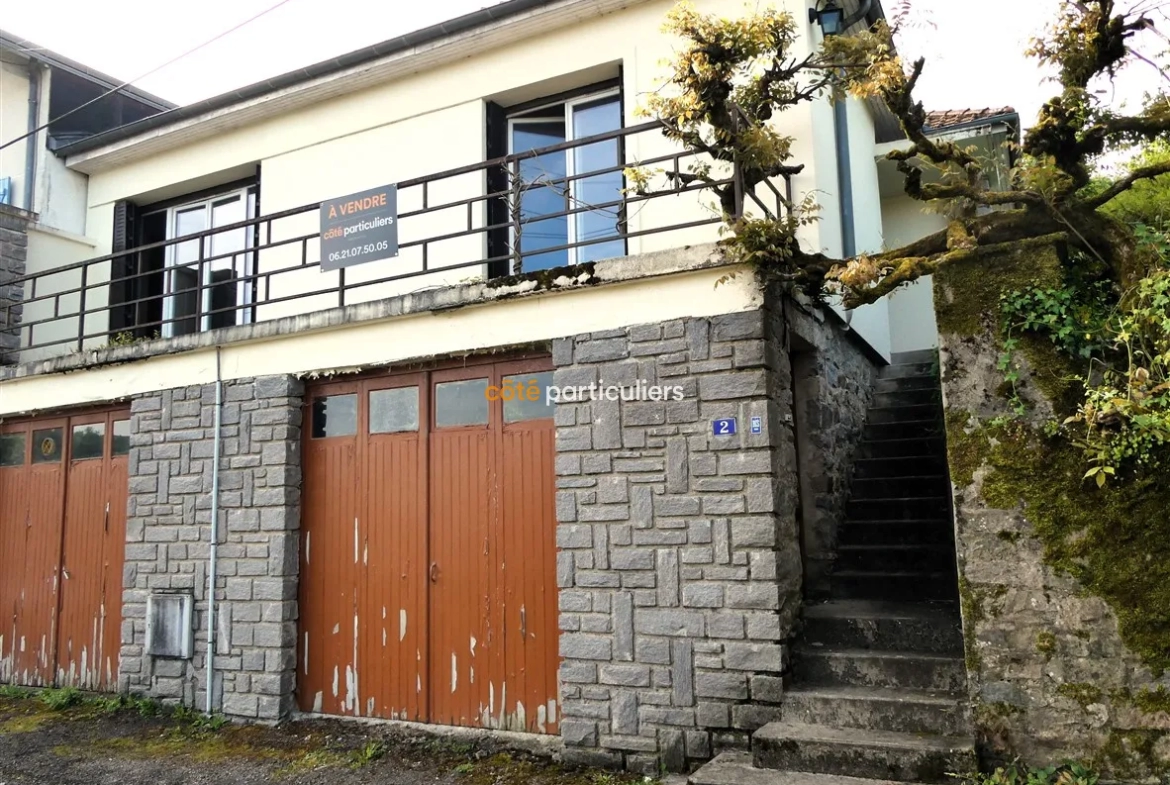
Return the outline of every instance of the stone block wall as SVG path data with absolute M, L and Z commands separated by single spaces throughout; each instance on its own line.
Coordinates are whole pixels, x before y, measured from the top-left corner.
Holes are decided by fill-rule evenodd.
M 15 364 L 19 358 L 14 353 L 20 346 L 20 325 L 22 318 L 24 291 L 23 284 L 12 284 L 12 280 L 26 275 L 27 242 L 27 226 L 33 215 L 0 203 L 0 364 Z
M 221 439 L 219 534 L 216 591 L 215 705 L 230 715 L 275 720 L 291 711 L 294 682 L 301 468 L 300 456 L 303 383 L 291 376 L 228 381 L 224 384 Z M 205 701 L 208 599 L 207 578 L 210 533 L 215 394 L 214 384 L 156 392 L 133 399 L 120 684 L 121 689 L 203 706 Z M 194 598 L 195 655 L 192 660 L 154 658 L 145 654 L 146 600 L 150 592 L 190 592 Z
M 794 411 L 801 482 L 801 525 L 806 596 L 813 599 L 829 596 L 829 575 L 836 556 L 838 523 L 843 520 L 850 489 L 855 454 L 862 435 L 878 369 L 876 353 L 863 347 L 861 338 L 849 332 L 838 318 L 826 310 L 805 310 L 790 302 L 784 314 L 792 332 Z
M 689 760 L 709 758 L 719 748 L 746 746 L 751 730 L 778 716 L 789 636 L 800 604 L 801 564 L 796 519 L 796 476 L 789 362 L 776 321 L 761 311 L 640 326 L 558 340 L 553 347 L 557 386 L 658 384 L 683 386 L 682 401 L 597 401 L 558 405 L 556 454 L 561 644 L 562 732 L 569 760 L 657 772 L 659 765 L 681 771 Z M 736 436 L 714 436 L 712 419 L 737 417 Z M 750 434 L 751 417 L 761 417 L 762 433 Z

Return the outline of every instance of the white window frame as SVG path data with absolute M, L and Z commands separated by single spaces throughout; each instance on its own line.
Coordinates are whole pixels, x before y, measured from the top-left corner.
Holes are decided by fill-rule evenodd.
M 532 116 L 509 117 L 507 127 L 507 145 L 508 155 L 514 154 L 514 129 L 516 125 L 547 122 L 562 119 L 566 130 L 566 142 L 574 141 L 576 137 L 573 125 L 574 108 L 582 104 L 591 103 L 602 99 L 615 97 L 620 99 L 620 86 L 563 100 L 551 102 L 544 106 L 535 106 L 524 113 Z M 580 247 L 577 246 L 577 220 L 584 213 L 565 216 L 567 220 L 567 265 L 578 264 Z M 565 158 L 566 178 L 572 178 L 577 174 L 575 170 L 575 156 L 569 154 L 572 150 L 564 150 Z M 574 193 L 578 180 L 569 179 L 570 192 L 569 199 L 570 210 L 576 206 L 576 197 Z M 562 106 L 562 117 L 558 118 L 551 113 L 539 117 L 535 113 Z M 509 226 L 509 246 L 515 250 L 515 227 Z M 536 250 L 531 255 L 537 255 L 542 251 Z M 625 118 L 620 117 L 623 127 Z
M 199 286 L 205 286 L 214 262 L 208 261 L 177 264 L 176 259 L 179 242 L 173 242 L 165 248 L 163 316 L 162 336 L 166 338 L 174 337 L 176 296 L 174 292 L 174 274 L 176 266 L 198 270 Z M 212 228 L 212 205 L 235 196 L 241 200 L 244 207 L 245 221 L 255 218 L 249 204 L 249 194 L 258 194 L 254 185 L 249 185 L 167 208 L 166 229 L 167 240 L 181 240 L 182 236 L 177 234 L 177 218 L 179 213 L 188 212 L 201 205 L 205 212 L 204 232 Z M 255 261 L 255 252 L 250 250 L 254 245 L 254 235 L 250 228 L 246 226 L 243 230 L 245 239 L 244 249 L 220 261 L 233 261 L 243 256 L 242 281 L 237 283 L 237 305 L 253 305 L 251 279 Z M 198 313 L 192 317 L 199 320 L 199 333 L 211 328 L 211 304 L 212 286 L 200 290 L 200 305 Z M 234 311 L 237 325 L 252 323 L 252 315 L 250 307 Z M 197 239 L 200 249 L 205 251 L 213 234 Z M 210 252 L 200 256 L 212 256 Z

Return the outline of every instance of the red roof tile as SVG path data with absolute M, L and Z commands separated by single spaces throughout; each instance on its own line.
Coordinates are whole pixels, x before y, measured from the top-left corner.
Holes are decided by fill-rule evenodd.
M 965 125 L 994 117 L 1016 113 L 1013 107 L 1002 107 L 1000 108 L 965 109 L 948 110 L 927 112 L 926 129 L 930 131 L 938 131 L 957 126 Z

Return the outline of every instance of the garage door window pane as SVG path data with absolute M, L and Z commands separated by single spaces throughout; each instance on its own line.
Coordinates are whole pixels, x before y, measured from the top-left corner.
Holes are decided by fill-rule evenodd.
M 32 460 L 33 464 L 44 463 L 51 463 L 59 461 L 62 456 L 62 444 L 63 428 L 52 428 L 33 431 L 32 439 L 33 453 Z
M 25 448 L 25 433 L 13 433 L 0 435 L 0 466 L 18 466 L 24 464 Z
M 128 455 L 130 450 L 130 420 L 118 420 L 113 423 L 113 434 L 112 455 L 117 456 Z
M 71 460 L 99 459 L 103 456 L 104 448 L 105 424 L 100 422 L 91 424 L 75 425 L 72 432 L 71 455 Z
M 521 374 L 504 377 L 501 392 L 503 403 L 504 420 L 509 423 L 521 421 L 553 417 L 554 405 L 548 398 L 547 391 L 552 382 L 553 372 Z
M 371 391 L 369 403 L 370 409 L 370 433 L 391 433 L 417 431 L 419 426 L 419 399 L 417 386 Z
M 357 394 L 346 394 L 314 398 L 313 407 L 312 438 L 322 438 L 354 435 L 357 431 Z
M 435 420 L 437 426 L 444 427 L 487 424 L 488 420 L 487 379 L 475 379 L 462 381 L 439 383 L 435 387 L 436 411 Z

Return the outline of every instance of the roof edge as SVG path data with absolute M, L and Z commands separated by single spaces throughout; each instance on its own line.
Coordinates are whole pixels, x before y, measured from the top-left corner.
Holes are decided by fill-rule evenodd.
M 42 62 L 70 73 L 108 90 L 119 88 L 119 92 L 153 108 L 163 112 L 177 108 L 177 104 L 140 89 L 74 60 L 12 33 L 0 29 L 0 49 L 9 49 L 28 59 Z
M 501 3 L 473 12 L 326 60 L 168 111 L 95 135 L 63 147 L 55 152 L 66 157 L 84 153 L 189 119 L 221 110 L 283 90 L 291 89 L 311 81 L 464 33 L 518 16 L 526 12 L 560 3 L 566 0 L 507 0 Z

